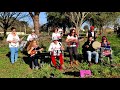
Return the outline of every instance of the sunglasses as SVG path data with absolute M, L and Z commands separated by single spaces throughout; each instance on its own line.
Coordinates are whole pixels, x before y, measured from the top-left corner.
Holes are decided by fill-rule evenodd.
M 17 31 L 13 31 L 11 32 L 15 32 Z

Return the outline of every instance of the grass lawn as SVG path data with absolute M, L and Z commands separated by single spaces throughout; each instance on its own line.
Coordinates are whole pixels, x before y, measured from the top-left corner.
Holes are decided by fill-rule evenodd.
M 51 73 L 52 73 L 58 78 L 80 78 L 79 73 L 80 70 L 89 69 L 92 71 L 92 75 L 91 78 L 120 78 L 120 38 L 114 35 L 108 35 L 108 39 L 111 43 L 111 44 L 113 51 L 113 60 L 116 66 L 115 67 L 105 66 L 100 64 L 96 65 L 95 64 L 90 67 L 88 65 L 86 62 L 80 63 L 79 66 L 76 66 L 72 68 L 70 68 L 69 63 L 69 58 L 67 57 L 65 57 L 65 65 L 67 69 L 68 70 L 66 70 L 62 72 L 58 70 L 57 70 L 50 66 L 50 63 L 45 63 L 43 67 L 41 69 L 37 70 L 31 70 L 29 66 L 29 65 L 24 62 L 23 57 L 26 57 L 26 61 L 27 59 L 28 58 L 20 52 L 19 53 L 19 57 L 17 61 L 14 65 L 11 64 L 9 59 L 6 55 L 9 51 L 8 44 L 7 44 L 3 41 L 1 41 L 0 46 L 0 78 L 41 78 L 45 77 L 49 78 Z M 40 39 L 40 43 L 41 43 L 48 48 L 49 45 L 51 41 L 49 37 L 46 36 Z M 80 42 L 80 46 L 78 51 L 81 55 L 82 52 L 80 51 L 82 50 L 81 47 L 85 41 L 81 41 L 83 42 Z M 109 64 L 109 60 L 108 62 L 106 57 L 105 59 Z M 99 41 L 102 39 L 98 38 L 98 42 Z

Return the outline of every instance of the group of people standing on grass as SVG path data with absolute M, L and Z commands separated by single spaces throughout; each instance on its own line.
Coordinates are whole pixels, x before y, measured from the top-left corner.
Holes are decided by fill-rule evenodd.
M 91 26 L 89 31 L 86 33 L 87 41 L 83 44 L 82 49 L 83 57 L 86 58 L 89 63 L 89 67 L 90 66 L 92 65 L 92 61 L 91 61 L 93 56 L 95 56 L 95 58 L 94 59 L 96 64 L 98 64 L 99 60 L 103 62 L 104 61 L 103 58 L 105 56 L 110 58 L 110 62 L 112 66 L 112 55 L 111 51 L 110 42 L 109 43 L 106 36 L 103 36 L 100 45 L 100 47 L 96 49 L 93 47 L 93 43 L 95 42 L 97 37 L 98 37 L 97 33 L 94 30 L 94 26 Z M 65 49 L 63 45 L 62 46 L 63 40 L 62 41 L 63 35 L 63 30 L 60 28 L 54 28 L 54 32 L 52 34 L 52 38 L 51 36 L 52 42 L 51 41 L 50 45 L 48 49 L 48 52 L 50 52 L 50 55 L 51 61 L 54 67 L 61 70 L 64 69 L 65 69 L 64 60 L 64 51 Z M 81 40 L 84 40 L 82 39 L 78 39 L 79 34 L 78 36 L 75 28 L 71 28 L 70 31 L 70 32 L 65 40 L 69 54 L 70 61 L 70 65 L 72 68 L 74 64 L 77 65 L 79 65 L 78 56 L 78 47 Z M 40 59 L 36 56 L 39 54 L 45 49 L 41 47 L 39 47 L 38 41 L 36 39 L 39 37 L 35 34 L 35 30 L 32 30 L 32 32 L 27 38 L 28 46 L 26 43 L 27 47 L 27 50 L 28 56 L 32 64 L 33 61 L 36 69 L 40 68 L 39 67 L 38 59 Z M 11 33 L 9 34 L 7 38 L 7 42 L 9 43 L 10 53 L 11 51 L 10 59 L 12 64 L 14 64 L 17 60 L 18 56 L 19 44 L 21 41 L 21 40 L 17 34 L 16 32 L 16 28 L 12 27 L 11 29 Z M 59 60 L 59 65 L 57 65 L 57 60 L 56 62 L 57 57 Z M 100 52 L 99 54 L 98 50 L 99 48 Z

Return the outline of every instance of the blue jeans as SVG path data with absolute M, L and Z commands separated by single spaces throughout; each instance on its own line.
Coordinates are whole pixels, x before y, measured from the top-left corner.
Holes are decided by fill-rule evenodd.
M 98 63 L 99 54 L 95 51 L 91 52 L 92 51 L 87 51 L 88 58 L 88 62 L 89 60 L 90 62 L 93 55 L 95 56 L 95 63 Z
M 10 47 L 11 57 L 10 57 L 11 59 L 11 63 L 13 63 L 17 61 L 18 55 L 18 47 Z

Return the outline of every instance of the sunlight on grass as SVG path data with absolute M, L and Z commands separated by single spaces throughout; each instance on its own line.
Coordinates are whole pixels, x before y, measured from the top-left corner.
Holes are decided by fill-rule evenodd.
M 87 62 L 80 63 L 79 66 L 75 66 L 72 68 L 70 67 L 69 62 L 69 57 L 65 57 L 65 65 L 67 69 L 68 70 L 62 71 L 58 70 L 52 67 L 51 67 L 50 63 L 45 63 L 41 69 L 37 70 L 31 70 L 28 64 L 25 63 L 22 58 L 26 55 L 23 55 L 20 51 L 19 53 L 19 57 L 17 61 L 17 62 L 14 63 L 14 65 L 11 64 L 9 59 L 6 55 L 9 51 L 8 45 L 6 44 L 1 48 L 0 46 L 0 58 L 1 56 L 0 63 L 0 78 L 42 78 L 44 77 L 49 78 L 51 73 L 53 73 L 54 74 L 56 78 L 80 78 L 79 74 L 80 70 L 91 70 L 92 74 L 92 77 L 90 78 L 116 78 L 120 77 L 120 38 L 119 38 L 114 35 L 110 36 L 109 34 L 108 39 L 111 43 L 111 45 L 113 49 L 113 62 L 118 65 L 114 67 L 106 66 L 100 64 L 96 65 L 94 64 L 90 67 L 89 67 Z M 42 39 L 40 43 L 40 45 L 42 44 L 48 48 L 51 41 L 49 36 L 48 38 L 46 35 L 46 38 Z M 80 42 L 80 47 L 79 45 L 78 51 L 81 55 L 82 53 L 82 46 L 85 41 L 81 41 L 83 42 Z M 98 41 L 101 41 L 101 37 L 97 38 Z M 105 59 L 109 65 L 109 60 L 108 62 L 106 57 Z

